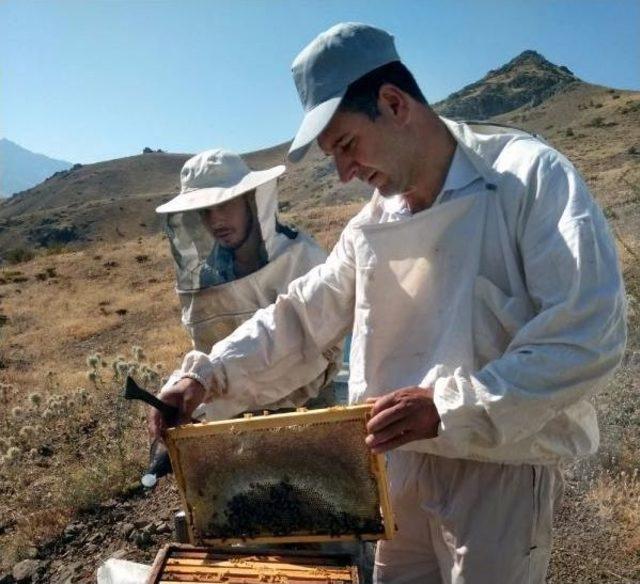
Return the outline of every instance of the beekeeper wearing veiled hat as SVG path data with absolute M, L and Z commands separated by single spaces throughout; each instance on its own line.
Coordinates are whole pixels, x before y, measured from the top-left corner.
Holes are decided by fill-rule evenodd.
M 277 222 L 277 181 L 286 168 L 279 166 L 260 171 L 251 171 L 239 155 L 220 149 L 215 149 L 200 153 L 187 161 L 181 170 L 181 193 L 155 210 L 167 216 L 166 227 L 176 268 L 178 294 L 182 309 L 182 321 L 190 335 L 195 349 L 207 352 L 259 309 L 271 305 L 279 294 L 286 291 L 289 283 L 326 259 L 326 254 L 311 238 Z M 329 385 L 337 369 L 336 362 L 341 352 L 338 346 L 287 370 L 285 380 L 274 379 L 273 384 L 278 385 L 279 381 L 294 382 L 300 389 L 283 399 L 275 398 L 267 383 L 262 394 L 255 396 L 251 405 L 229 398 L 201 405 L 193 417 L 210 420 L 230 418 L 248 409 L 275 409 L 300 406 L 317 397 L 320 391 Z M 323 405 L 331 405 L 331 395 L 327 388 L 318 401 Z M 164 386 L 165 393 L 180 378 L 177 371 Z

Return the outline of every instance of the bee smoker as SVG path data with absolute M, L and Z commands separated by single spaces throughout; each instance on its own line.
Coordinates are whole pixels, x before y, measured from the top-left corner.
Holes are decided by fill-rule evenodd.
M 136 382 L 129 376 L 127 376 L 123 395 L 124 399 L 133 399 L 142 401 L 155 408 L 160 411 L 167 425 L 171 426 L 175 426 L 178 421 L 179 410 L 175 407 L 165 403 L 160 400 L 150 392 L 138 386 Z M 145 474 L 142 476 L 141 481 L 144 487 L 149 488 L 154 487 L 158 479 L 172 472 L 172 469 L 168 451 L 164 443 L 160 439 L 156 439 L 150 446 L 149 467 Z

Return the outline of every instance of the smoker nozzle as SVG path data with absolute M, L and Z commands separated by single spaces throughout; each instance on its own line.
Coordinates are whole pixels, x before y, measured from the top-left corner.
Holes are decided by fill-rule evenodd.
M 144 487 L 149 488 L 154 487 L 158 479 L 172 472 L 171 462 L 168 451 L 163 442 L 159 440 L 155 440 L 150 447 L 150 462 L 148 470 L 143 476 L 141 480 Z

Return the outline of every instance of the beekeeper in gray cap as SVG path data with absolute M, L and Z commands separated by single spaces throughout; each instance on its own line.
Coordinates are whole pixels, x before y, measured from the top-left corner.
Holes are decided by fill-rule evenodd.
M 259 309 L 269 306 L 294 280 L 325 260 L 327 254 L 310 237 L 279 222 L 277 216 L 277 180 L 286 171 L 283 165 L 252 172 L 239 155 L 223 149 L 212 149 L 188 159 L 181 171 L 181 193 L 155 210 L 167 216 L 166 228 L 175 265 L 177 282 L 176 290 L 181 303 L 183 324 L 192 339 L 194 350 L 207 352 Z M 260 394 L 238 400 L 232 394 L 200 406 L 192 415 L 201 420 L 227 419 L 247 410 L 277 409 L 302 406 L 314 400 L 320 405 L 332 405 L 330 383 L 336 372 L 341 353 L 339 344 L 290 368 L 280 378 L 264 385 Z M 273 396 L 271 386 L 280 382 L 298 386 L 293 394 Z M 169 378 L 160 395 L 171 395 L 173 386 L 182 376 L 179 369 Z
M 215 402 L 220 396 L 259 391 L 262 381 L 329 346 L 352 329 L 349 390 L 351 403 L 374 399 L 367 443 L 376 452 L 387 452 L 391 492 L 398 530 L 394 540 L 378 542 L 375 581 L 387 583 L 543 584 L 550 555 L 552 511 L 561 489 L 559 462 L 595 452 L 598 445 L 598 421 L 588 397 L 611 376 L 621 359 L 626 342 L 625 299 L 615 247 L 604 218 L 579 173 L 564 156 L 529 134 L 488 124 L 464 124 L 438 117 L 430 108 L 409 70 L 400 62 L 390 34 L 364 24 L 345 23 L 320 34 L 294 59 L 293 76 L 306 113 L 288 156 L 299 161 L 313 140 L 333 158 L 342 182 L 357 178 L 376 188 L 369 203 L 348 224 L 326 262 L 292 284 L 279 301 L 243 324 L 231 337 L 208 353 L 192 351 L 182 366 L 183 407 L 189 408 L 189 392 Z M 283 396 L 293 388 L 279 386 Z

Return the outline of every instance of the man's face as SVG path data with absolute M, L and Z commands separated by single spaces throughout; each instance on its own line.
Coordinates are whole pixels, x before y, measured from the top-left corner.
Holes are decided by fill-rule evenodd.
M 205 220 L 214 237 L 225 247 L 235 249 L 241 245 L 247 238 L 251 224 L 251 216 L 247 198 L 247 194 L 230 200 L 210 208 L 205 211 Z
M 403 192 L 409 186 L 410 180 L 409 169 L 404 161 L 402 142 L 396 125 L 390 122 L 384 112 L 373 121 L 364 114 L 338 111 L 329 124 L 318 137 L 318 144 L 326 154 L 333 156 L 340 180 L 345 183 L 356 178 L 373 186 L 384 196 L 389 196 Z

